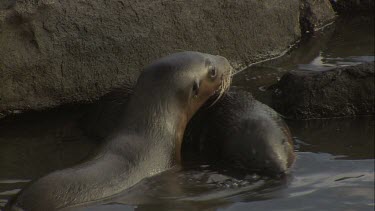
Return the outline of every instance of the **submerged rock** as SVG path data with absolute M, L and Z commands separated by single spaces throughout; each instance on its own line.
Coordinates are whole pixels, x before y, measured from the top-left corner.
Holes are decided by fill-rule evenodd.
M 324 118 L 363 115 L 374 115 L 374 62 L 352 66 L 342 67 L 325 71 L 292 71 L 284 75 L 278 83 L 274 86 L 273 103 L 273 107 L 282 114 L 289 118 L 298 119 L 305 119 Z

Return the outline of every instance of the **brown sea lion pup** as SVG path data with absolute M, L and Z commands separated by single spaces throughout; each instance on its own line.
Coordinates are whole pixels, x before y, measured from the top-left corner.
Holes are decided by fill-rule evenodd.
M 285 173 L 294 161 L 295 157 L 291 134 L 287 125 L 276 111 L 264 104 L 254 99 L 250 92 L 238 91 L 228 91 L 216 104 L 209 108 L 202 107 L 189 123 L 185 133 L 183 145 L 183 157 L 184 161 L 190 162 L 195 159 L 202 160 L 211 164 L 228 166 L 232 168 L 261 173 L 273 176 L 280 174 Z
M 231 168 L 237 170 L 244 170 L 244 172 L 254 172 L 271 176 L 274 176 L 285 173 L 292 164 L 295 156 L 293 147 L 292 138 L 288 127 L 284 121 L 276 111 L 254 99 L 251 93 L 238 90 L 230 90 L 213 105 L 213 102 L 208 101 L 205 106 L 198 111 L 188 125 L 184 135 L 182 151 L 182 156 L 185 164 L 198 163 L 222 164 L 219 167 Z M 85 128 L 84 131 L 93 138 L 100 139 L 108 135 L 113 127 L 118 124 L 118 117 L 127 101 L 132 94 L 132 88 L 126 87 L 122 87 L 111 92 L 102 98 L 99 103 L 94 106 L 83 124 Z
M 117 126 L 106 139 L 95 155 L 87 161 L 74 167 L 53 172 L 33 182 L 19 193 L 15 198 L 10 201 L 6 207 L 7 210 L 54 210 L 74 206 L 99 200 L 112 196 L 132 186 L 144 178 L 151 176 L 168 169 L 179 162 L 181 144 L 186 125 L 197 110 L 212 96 L 218 93 L 222 93 L 228 88 L 231 76 L 231 67 L 225 58 L 197 52 L 182 52 L 168 56 L 156 61 L 144 69 L 139 78 L 133 93 L 125 107 L 123 114 Z

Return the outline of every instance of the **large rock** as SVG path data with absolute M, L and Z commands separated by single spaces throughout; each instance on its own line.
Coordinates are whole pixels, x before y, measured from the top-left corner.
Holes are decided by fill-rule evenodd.
M 253 0 L 249 1 L 205 0 L 178 1 L 170 0 L 137 1 L 127 0 L 110 0 L 106 1 L 92 0 L 2 0 L 0 6 L 0 113 L 17 110 L 36 109 L 43 109 L 63 104 L 88 102 L 101 96 L 112 88 L 121 85 L 131 85 L 135 82 L 141 68 L 152 60 L 173 52 L 184 50 L 193 50 L 222 55 L 228 58 L 235 67 L 245 66 L 253 62 L 280 54 L 292 43 L 300 38 L 299 17 L 299 1 L 272 0 L 264 1 Z
M 284 75 L 275 87 L 273 99 L 273 107 L 282 114 L 289 118 L 298 119 L 306 119 L 323 118 L 374 114 L 374 62 L 353 66 L 343 67 L 326 71 L 292 71 Z

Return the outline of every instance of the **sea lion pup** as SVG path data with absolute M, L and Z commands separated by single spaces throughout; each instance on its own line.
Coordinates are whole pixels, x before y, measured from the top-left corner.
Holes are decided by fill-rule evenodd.
M 294 161 L 295 154 L 291 135 L 287 125 L 278 113 L 271 108 L 255 99 L 249 92 L 238 90 L 231 90 L 223 95 L 213 106 L 213 99 L 209 100 L 194 116 L 186 128 L 183 141 L 182 154 L 184 164 L 210 163 L 215 165 L 219 164 L 225 168 L 229 167 L 235 170 L 244 170 L 244 172 L 254 172 L 270 176 L 276 176 L 285 173 Z M 94 106 L 88 114 L 86 119 L 83 124 L 87 135 L 99 140 L 111 133 L 111 128 L 118 123 L 118 116 L 121 116 L 121 109 L 133 92 L 131 87 L 122 87 L 109 93 L 101 99 L 99 103 Z
M 121 120 L 117 127 L 106 139 L 95 155 L 87 161 L 74 167 L 53 172 L 35 181 L 25 188 L 12 200 L 8 203 L 6 210 L 17 210 L 22 209 L 30 211 L 37 210 L 54 210 L 78 205 L 103 199 L 114 195 L 132 186 L 144 178 L 151 176 L 168 169 L 180 161 L 180 154 L 181 144 L 185 128 L 189 120 L 200 107 L 212 96 L 216 93 L 222 93 L 228 88 L 231 77 L 231 67 L 225 58 L 197 52 L 181 52 L 160 59 L 145 68 L 138 79 L 134 92 L 127 103 Z
M 211 164 L 249 171 L 273 176 L 285 173 L 294 161 L 295 157 L 292 137 L 288 127 L 278 113 L 266 105 L 254 99 L 251 93 L 238 90 L 226 92 L 224 95 L 216 104 L 209 108 L 202 107 L 196 114 L 189 123 L 185 132 L 183 147 L 183 160 L 190 162 L 195 159 L 202 160 Z

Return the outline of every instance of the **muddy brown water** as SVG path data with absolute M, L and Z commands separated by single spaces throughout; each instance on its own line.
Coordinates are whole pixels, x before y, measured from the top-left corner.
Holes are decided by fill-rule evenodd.
M 134 187 L 109 201 L 78 209 L 79 210 L 374 210 L 374 116 L 365 116 L 361 117 L 297 121 L 287 120 L 295 139 L 297 159 L 290 173 L 282 178 L 275 179 L 242 172 L 234 172 L 224 169 L 216 169 L 204 164 L 198 164 L 182 168 L 176 167 L 157 176 L 145 179 Z M 0 120 L 0 209 L 15 194 L 30 181 L 56 169 L 61 169 L 72 165 L 85 158 L 97 145 L 82 133 L 77 123 L 83 108 L 75 107 L 40 113 L 29 113 Z M 266 103 L 270 103 L 270 94 L 267 88 L 278 80 L 286 72 L 293 69 L 321 71 L 339 66 L 350 65 L 367 61 L 374 61 L 374 19 L 352 19 L 350 20 L 341 20 L 320 32 L 280 59 L 254 66 L 236 75 L 233 82 L 234 88 L 251 91 L 257 99 Z

